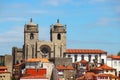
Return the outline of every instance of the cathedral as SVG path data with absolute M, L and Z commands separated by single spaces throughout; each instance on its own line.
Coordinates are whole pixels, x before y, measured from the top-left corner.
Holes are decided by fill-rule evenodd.
M 33 23 L 31 18 L 29 23 L 24 25 L 24 43 L 22 48 L 13 47 L 12 49 L 13 63 L 14 64 L 20 63 L 21 61 L 26 60 L 30 58 L 46 58 L 50 59 L 59 58 L 63 58 L 64 56 L 64 54 L 66 50 L 66 25 L 62 25 L 59 21 L 59 19 L 58 19 L 56 24 L 50 26 L 50 41 L 43 41 L 39 40 L 39 29 L 38 24 Z

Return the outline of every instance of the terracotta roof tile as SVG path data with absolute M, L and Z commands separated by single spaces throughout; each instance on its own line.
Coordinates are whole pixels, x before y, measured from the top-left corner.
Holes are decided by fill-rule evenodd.
M 65 66 L 59 65 L 55 67 L 59 70 L 65 70 L 66 69 Z
M 46 58 L 32 58 L 30 59 L 29 59 L 25 62 L 40 62 L 38 61 L 44 62 L 48 62 L 50 61 Z
M 80 63 L 85 64 L 88 62 L 85 60 L 81 60 Z
M 120 60 L 120 56 L 113 55 L 109 55 L 108 57 L 107 55 L 107 58 L 111 58 L 116 60 Z
M 74 70 L 73 66 L 68 65 L 68 66 L 59 65 L 55 67 L 59 70 Z
M 0 69 L 7 69 L 7 67 L 5 66 L 0 66 Z
M 23 79 L 48 79 L 44 76 L 38 75 L 34 76 L 30 75 L 31 76 L 26 76 L 22 75 L 24 76 L 20 78 Z
M 106 77 L 117 78 L 119 78 L 117 76 L 110 74 L 96 74 L 93 76 L 99 76 L 99 77 L 101 76 L 104 77 L 102 76 Z
M 68 49 L 67 48 L 66 53 L 73 54 L 106 54 L 106 52 L 102 50 L 94 50 L 90 49 L 92 50 L 88 49 Z
M 73 66 L 68 65 L 67 67 L 66 65 L 66 69 L 69 70 L 74 70 Z
M 103 64 L 103 65 L 98 68 L 100 68 L 104 70 L 115 70 L 115 68 L 110 67 L 105 64 Z

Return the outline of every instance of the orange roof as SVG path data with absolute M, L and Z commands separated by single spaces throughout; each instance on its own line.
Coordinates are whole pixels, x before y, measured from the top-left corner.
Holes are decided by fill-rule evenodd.
M 73 66 L 68 65 L 68 66 L 59 65 L 55 67 L 59 70 L 73 70 L 74 69 Z
M 21 77 L 21 79 L 48 79 L 44 76 L 38 75 L 35 76 L 30 75 L 26 76 Z
M 81 60 L 80 63 L 85 64 L 88 62 L 85 60 Z
M 99 71 L 104 70 L 102 68 L 96 67 L 97 68 L 93 68 L 90 70 Z
M 66 65 L 66 69 L 69 70 L 73 70 L 74 69 L 73 66 L 68 65 L 67 67 Z
M 101 77 L 99 76 L 104 77 L 108 77 L 115 78 L 119 78 L 117 76 L 110 74 L 96 74 L 92 72 L 87 72 L 86 74 L 76 79 L 77 80 L 89 79 L 93 79 L 93 76 L 98 76 Z
M 25 62 L 40 62 L 38 61 L 44 62 L 48 62 L 50 61 L 46 58 L 32 58 L 30 59 L 29 59 Z
M 103 65 L 98 68 L 100 68 L 104 70 L 115 70 L 115 68 L 110 67 L 105 64 L 103 64 Z
M 101 76 L 114 78 L 119 78 L 117 76 L 110 74 L 96 74 L 93 76 Z
M 120 60 L 120 56 L 112 55 L 108 56 L 107 57 L 107 58 L 111 58 L 116 60 Z
M 0 69 L 7 69 L 7 67 L 5 66 L 0 66 Z
M 93 79 L 93 76 L 96 74 L 92 72 L 87 72 L 87 73 L 80 77 L 75 80 L 80 80 L 89 79 Z
M 59 65 L 55 67 L 59 70 L 63 70 L 66 69 L 65 66 Z
M 102 50 L 94 50 L 90 49 L 92 50 L 88 49 L 68 49 L 67 48 L 66 53 L 73 54 L 84 54 L 82 53 L 87 54 L 105 54 L 108 53 Z

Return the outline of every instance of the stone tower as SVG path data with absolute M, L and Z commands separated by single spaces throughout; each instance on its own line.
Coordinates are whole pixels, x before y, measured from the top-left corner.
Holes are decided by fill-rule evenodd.
M 25 60 L 29 58 L 37 58 L 37 54 L 36 50 L 37 48 L 38 34 L 39 30 L 38 29 L 38 24 L 34 24 L 32 21 L 32 19 L 31 19 L 29 24 L 25 24 L 24 29 L 24 58 Z
M 51 25 L 50 34 L 50 39 L 52 43 L 53 41 L 54 49 L 54 57 L 57 58 L 62 58 L 65 56 L 63 55 L 66 50 L 66 26 L 61 24 L 60 23 L 58 18 L 56 25 L 55 23 L 55 25 Z

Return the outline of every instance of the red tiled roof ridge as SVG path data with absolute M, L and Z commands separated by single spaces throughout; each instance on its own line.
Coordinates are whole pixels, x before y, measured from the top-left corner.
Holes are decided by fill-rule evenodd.
M 96 53 L 99 53 L 106 54 L 106 52 L 102 50 L 96 49 L 68 49 L 67 48 L 66 53 L 94 53 L 92 54 Z
M 105 64 L 104 64 L 98 68 L 102 68 L 104 70 L 115 70 L 115 68 L 113 68 Z
M 73 70 L 74 69 L 73 66 L 70 65 L 64 66 L 60 64 L 55 67 L 59 70 Z
M 107 57 L 107 58 L 118 59 L 120 59 L 120 56 L 114 55 L 110 55 L 108 56 Z
M 50 61 L 46 58 L 30 58 L 25 61 L 27 62 L 40 62 L 38 61 L 44 62 L 48 62 Z
M 5 66 L 0 66 L 0 69 L 7 69 L 7 67 Z
M 60 64 L 56 66 L 57 69 L 61 69 L 64 70 L 65 68 L 66 67 Z
M 66 69 L 73 70 L 74 69 L 73 66 L 68 65 L 67 67 L 66 65 Z

